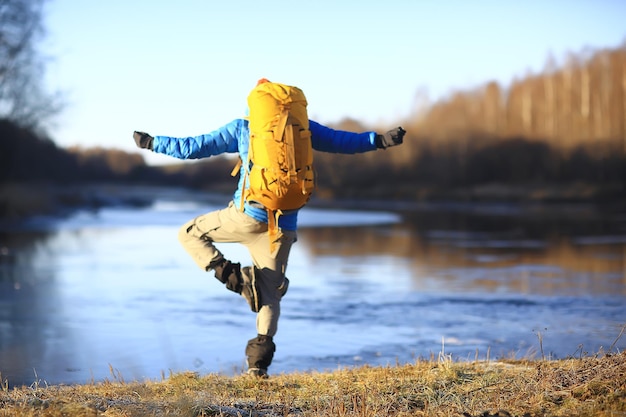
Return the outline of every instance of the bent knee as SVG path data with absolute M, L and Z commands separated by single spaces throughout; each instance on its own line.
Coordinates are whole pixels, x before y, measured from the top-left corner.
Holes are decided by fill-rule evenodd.
M 191 233 L 193 229 L 195 224 L 194 220 L 188 222 L 179 228 L 178 235 L 178 239 L 180 243 L 183 243 L 193 236 L 192 235 Z

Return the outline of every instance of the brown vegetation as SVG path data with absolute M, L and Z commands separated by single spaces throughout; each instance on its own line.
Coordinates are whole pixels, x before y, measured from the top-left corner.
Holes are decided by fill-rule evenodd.
M 571 55 L 560 69 L 553 62 L 549 61 L 543 74 L 530 75 L 523 79 L 514 81 L 508 89 L 503 88 L 494 81 L 472 91 L 458 92 L 428 109 L 422 116 L 409 121 L 414 130 L 441 143 L 455 142 L 463 147 L 463 136 L 468 138 L 467 133 L 495 138 L 522 137 L 530 141 L 546 141 L 556 150 L 571 150 L 579 146 L 603 144 L 615 151 L 626 152 L 626 44 L 616 49 Z
M 468 416 L 616 416 L 626 414 L 626 353 L 553 361 L 506 361 L 454 362 L 443 353 L 429 361 L 419 360 L 413 364 L 391 367 L 365 367 L 325 373 L 297 373 L 273 376 L 264 381 L 244 376 L 229 377 L 213 374 L 202 376 L 192 373 L 175 374 L 159 382 L 152 381 L 126 383 L 121 375 L 111 368 L 113 380 L 79 386 L 46 386 L 38 381 L 27 387 L 8 389 L 5 381 L 0 394 L 0 416 L 66 416 L 70 415 L 117 416 L 317 416 Z
M 322 198 L 359 197 L 413 200 L 459 199 L 466 200 L 504 199 L 513 200 L 582 200 L 609 201 L 622 200 L 626 194 L 626 46 L 573 56 L 559 68 L 551 63 L 545 72 L 514 81 L 507 90 L 493 81 L 475 90 L 456 93 L 399 122 L 408 131 L 403 147 L 351 156 L 315 153 L 318 176 L 318 190 L 315 195 Z M 58 149 L 51 140 L 37 138 L 32 132 L 0 120 L 0 183 L 29 181 L 138 183 L 181 186 L 228 192 L 235 186 L 229 173 L 233 163 L 230 158 L 216 157 L 197 162 L 161 167 L 147 166 L 139 153 L 128 153 L 113 149 Z M 345 120 L 334 127 L 355 131 L 384 128 L 363 125 L 354 120 Z
M 514 81 L 508 89 L 493 81 L 471 91 L 457 92 L 400 122 L 408 132 L 402 149 L 390 149 L 385 155 L 365 155 L 345 159 L 340 156 L 316 154 L 316 161 L 322 172 L 320 185 L 332 195 L 340 188 L 348 188 L 351 195 L 384 194 L 388 196 L 415 199 L 446 197 L 480 198 L 481 190 L 487 198 L 499 197 L 486 187 L 496 184 L 519 190 L 517 198 L 530 198 L 529 192 L 539 191 L 546 198 L 563 198 L 554 189 L 567 184 L 580 184 L 585 193 L 570 198 L 602 198 L 626 194 L 626 44 L 616 49 L 570 56 L 561 69 L 549 62 L 545 72 Z M 336 125 L 342 128 L 364 130 L 368 128 L 348 119 Z M 461 188 L 463 193 L 450 193 Z

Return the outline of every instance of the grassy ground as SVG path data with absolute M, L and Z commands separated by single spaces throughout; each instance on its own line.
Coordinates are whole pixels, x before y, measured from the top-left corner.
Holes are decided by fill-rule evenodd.
M 626 352 L 562 360 L 536 360 L 457 362 L 445 357 L 428 361 L 418 361 L 413 364 L 393 367 L 364 367 L 324 373 L 299 373 L 275 375 L 263 380 L 242 376 L 231 377 L 214 374 L 201 376 L 191 373 L 174 374 L 160 381 L 126 382 L 112 371 L 112 380 L 94 384 L 70 386 L 44 386 L 36 382 L 29 387 L 8 389 L 5 381 L 0 393 L 0 416 L 71 416 L 75 415 L 110 416 L 345 416 L 626 416 Z

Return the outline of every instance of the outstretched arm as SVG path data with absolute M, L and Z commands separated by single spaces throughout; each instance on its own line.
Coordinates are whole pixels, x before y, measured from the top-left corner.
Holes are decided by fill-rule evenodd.
M 318 123 L 310 120 L 309 125 L 312 137 L 312 145 L 315 150 L 326 152 L 351 154 L 365 152 L 396 145 L 401 144 L 405 131 L 400 127 L 392 130 L 382 135 L 372 131 L 360 133 L 356 133 L 329 128 Z
M 342 153 L 349 154 L 366 152 L 377 149 L 375 141 L 376 133 L 372 132 L 356 133 L 332 129 L 311 120 L 309 122 L 309 128 L 311 132 L 312 145 L 315 150 L 334 153 Z
M 182 137 L 158 136 L 152 137 L 144 132 L 135 132 L 133 135 L 138 146 L 142 148 L 150 149 L 157 153 L 168 155 L 180 159 L 195 159 L 204 158 L 225 153 L 233 153 L 238 152 L 238 141 L 243 125 L 243 119 L 237 119 L 218 129 L 209 133 L 192 137 Z

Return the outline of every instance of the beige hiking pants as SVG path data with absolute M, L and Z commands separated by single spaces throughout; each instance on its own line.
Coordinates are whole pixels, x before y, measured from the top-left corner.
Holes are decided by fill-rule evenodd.
M 283 283 L 290 250 L 292 245 L 297 239 L 296 231 L 284 231 L 280 233 L 273 252 L 270 252 L 270 246 L 267 224 L 256 220 L 242 212 L 231 202 L 227 208 L 211 212 L 197 217 L 182 226 L 179 232 L 179 240 L 184 248 L 199 267 L 207 272 L 215 262 L 224 258 L 221 252 L 212 243 L 240 243 L 247 247 L 251 255 L 253 263 L 257 270 L 256 278 L 262 306 L 257 314 L 256 322 L 257 332 L 261 335 L 274 336 L 277 331 L 277 325 L 280 314 L 280 302 L 281 296 L 278 289 Z

